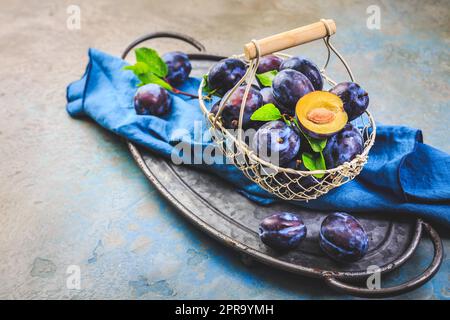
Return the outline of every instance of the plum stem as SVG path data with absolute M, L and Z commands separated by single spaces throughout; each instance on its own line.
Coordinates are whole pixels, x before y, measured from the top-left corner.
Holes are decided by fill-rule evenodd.
M 291 121 L 290 116 L 286 114 L 282 114 L 281 117 L 284 122 L 289 126 L 291 125 Z
M 198 98 L 198 96 L 193 94 L 188 93 L 177 89 L 173 87 L 171 91 L 176 94 L 184 95 L 192 98 Z

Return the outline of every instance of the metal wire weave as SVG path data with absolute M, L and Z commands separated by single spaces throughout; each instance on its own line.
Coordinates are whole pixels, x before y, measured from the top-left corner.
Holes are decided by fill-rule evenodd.
M 368 154 L 375 141 L 376 129 L 374 119 L 368 111 L 352 122 L 360 131 L 364 139 L 364 150 L 351 161 L 332 169 L 309 171 L 301 171 L 277 166 L 258 157 L 242 138 L 242 124 L 245 104 L 249 90 L 254 80 L 259 61 L 259 49 L 255 40 L 257 57 L 249 61 L 247 71 L 243 78 L 223 97 L 216 115 L 212 114 L 206 106 L 203 94 L 203 89 L 206 83 L 203 79 L 198 90 L 200 107 L 209 121 L 211 134 L 213 139 L 225 156 L 231 159 L 235 166 L 241 170 L 246 176 L 264 189 L 282 199 L 305 201 L 315 199 L 335 188 L 355 178 L 362 170 L 368 159 Z M 233 134 L 222 125 L 220 118 L 223 107 L 235 90 L 245 82 L 246 87 L 241 106 L 237 135 Z M 328 51 L 327 60 L 321 72 L 324 79 L 333 87 L 336 83 L 325 73 L 332 51 L 344 65 L 352 82 L 354 77 L 349 66 L 340 54 L 330 43 L 330 36 L 323 38 Z M 291 56 L 281 53 L 275 54 L 285 59 Z M 244 59 L 244 55 L 236 55 L 232 58 Z

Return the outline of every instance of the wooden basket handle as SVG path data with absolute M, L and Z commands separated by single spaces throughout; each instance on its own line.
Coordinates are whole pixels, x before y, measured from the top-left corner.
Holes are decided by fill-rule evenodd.
M 257 57 L 257 49 L 256 44 L 258 44 L 260 56 L 269 54 L 306 43 L 332 35 L 336 32 L 336 25 L 333 19 L 323 19 L 318 22 L 274 35 L 259 40 L 255 40 L 246 44 L 244 47 L 244 51 L 245 57 L 249 60 Z

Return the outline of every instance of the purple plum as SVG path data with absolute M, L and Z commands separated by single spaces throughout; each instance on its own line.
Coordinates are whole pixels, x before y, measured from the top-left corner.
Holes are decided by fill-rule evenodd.
M 367 108 L 369 103 L 369 97 L 367 92 L 361 87 L 357 84 L 352 82 L 343 82 L 338 84 L 329 91 L 334 94 L 340 97 L 344 104 L 344 109 L 348 116 L 349 122 L 355 119 L 363 114 Z
M 295 70 L 290 69 L 286 69 L 281 71 L 274 77 L 272 85 L 273 95 L 281 111 L 290 115 L 294 115 L 296 105 L 299 99 L 308 93 L 314 91 L 314 88 L 310 81 L 306 76 L 299 72 Z
M 168 52 L 161 57 L 166 64 L 168 68 L 168 74 L 166 79 L 172 86 L 176 86 L 181 84 L 187 80 L 192 69 L 190 61 L 186 53 L 176 51 L 172 52 Z
M 289 188 L 291 192 L 298 193 L 303 192 L 308 189 L 317 184 L 317 181 L 321 180 L 310 175 L 301 177 L 299 175 L 281 172 L 276 175 L 276 180 L 283 184 L 289 184 Z M 283 167 L 293 169 L 299 171 L 309 171 L 304 165 L 300 159 L 295 158 L 288 163 Z M 298 179 L 298 182 L 294 181 Z
M 341 212 L 336 212 L 327 216 L 322 222 L 319 234 L 319 243 L 322 250 L 331 258 L 339 262 L 353 262 L 359 260 L 367 253 L 369 242 L 368 236 L 364 229 L 358 220 L 349 214 Z
M 328 139 L 326 146 L 323 152 L 327 169 L 334 168 L 346 162 L 353 160 L 355 156 L 362 153 L 364 148 L 364 141 L 362 136 L 359 130 L 350 123 L 347 123 L 343 129 L 339 132 Z
M 306 237 L 307 229 L 300 217 L 294 214 L 286 212 L 279 212 L 265 218 L 261 221 L 259 228 L 259 235 L 263 243 L 272 248 L 280 250 L 287 250 L 292 249 L 298 246 L 302 240 Z
M 306 76 L 309 79 L 315 90 L 322 90 L 323 86 L 323 79 L 319 69 L 315 63 L 304 57 L 299 56 L 295 56 L 288 59 L 284 60 L 280 67 L 280 70 L 292 69 L 300 72 Z
M 134 99 L 134 105 L 137 115 L 147 115 L 162 116 L 168 114 L 171 110 L 171 97 L 167 91 L 163 88 L 155 84 L 148 84 L 140 87 L 136 92 Z
M 233 87 L 234 87 L 239 80 L 243 77 L 246 71 L 246 67 L 243 61 L 238 59 L 232 58 L 228 58 L 220 61 L 213 66 L 210 70 L 208 74 L 208 84 L 211 89 L 216 89 L 218 94 L 223 95 Z
M 233 93 L 225 104 L 221 116 L 224 127 L 228 129 L 238 129 L 238 123 L 242 101 L 245 90 L 245 86 L 241 86 Z M 258 109 L 263 105 L 263 99 L 258 89 L 251 87 L 248 94 L 247 99 L 244 110 L 244 114 L 242 127 L 243 129 L 254 128 L 259 126 L 262 124 L 258 121 L 254 121 L 250 120 L 251 115 Z M 212 108 L 211 112 L 215 114 L 217 113 L 219 106 L 219 102 L 217 102 Z
M 272 88 L 268 87 L 265 87 L 260 90 L 263 100 L 263 105 L 271 103 L 275 105 L 276 105 L 276 102 L 273 96 Z
M 286 164 L 296 156 L 300 148 L 300 138 L 294 130 L 284 122 L 279 120 L 275 120 L 266 123 L 256 131 L 256 133 L 253 138 L 252 144 L 252 148 L 257 153 L 259 157 L 276 165 L 282 166 Z
M 257 70 L 258 75 L 259 74 L 274 70 L 278 71 L 280 66 L 283 61 L 283 59 L 275 55 L 271 54 L 272 55 L 267 55 L 260 58 L 259 63 Z

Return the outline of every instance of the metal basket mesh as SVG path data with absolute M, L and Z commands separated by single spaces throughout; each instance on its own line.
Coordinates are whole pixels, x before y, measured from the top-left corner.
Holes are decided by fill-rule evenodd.
M 259 53 L 257 58 L 248 61 L 249 66 L 245 75 L 228 94 L 222 98 L 221 106 L 223 106 L 234 91 L 245 82 L 247 89 L 243 97 L 239 122 L 239 129 L 236 135 L 225 128 L 220 121 L 220 111 L 215 115 L 209 112 L 203 95 L 204 79 L 201 83 L 199 90 L 199 100 L 200 106 L 208 120 L 210 131 L 214 141 L 225 156 L 232 160 L 233 164 L 238 168 L 250 179 L 266 190 L 282 199 L 305 201 L 315 199 L 335 188 L 353 179 L 360 173 L 368 159 L 368 154 L 375 141 L 376 129 L 374 119 L 368 111 L 352 122 L 360 131 L 364 139 L 364 150 L 351 161 L 332 169 L 311 171 L 301 171 L 288 168 L 279 167 L 258 157 L 242 138 L 242 118 L 248 92 L 254 80 L 259 61 Z M 328 50 L 328 56 L 325 64 L 321 71 L 324 79 L 331 85 L 337 84 L 325 73 L 330 57 L 331 51 L 335 53 L 347 69 L 350 79 L 354 81 L 353 75 L 349 67 L 343 58 L 331 44 L 329 36 L 323 39 Z M 284 59 L 290 55 L 276 53 Z M 233 57 L 243 59 L 243 55 L 233 56 Z

